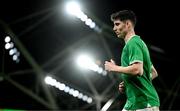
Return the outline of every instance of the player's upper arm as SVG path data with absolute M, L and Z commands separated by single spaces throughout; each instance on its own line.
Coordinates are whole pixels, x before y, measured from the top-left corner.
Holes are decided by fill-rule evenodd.
M 141 75 L 139 76 L 143 75 L 143 62 L 135 62 L 130 65 L 133 67 L 132 70 L 133 68 L 132 72 L 136 75 Z

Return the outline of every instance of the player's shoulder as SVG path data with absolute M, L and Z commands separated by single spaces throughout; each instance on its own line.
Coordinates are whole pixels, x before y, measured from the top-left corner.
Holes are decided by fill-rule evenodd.
M 135 35 L 128 41 L 128 44 L 138 44 L 142 42 L 142 39 L 139 37 L 141 36 Z

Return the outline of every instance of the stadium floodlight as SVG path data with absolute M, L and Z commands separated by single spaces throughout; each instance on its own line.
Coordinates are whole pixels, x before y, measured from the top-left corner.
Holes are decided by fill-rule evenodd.
M 6 43 L 10 42 L 11 38 L 8 36 L 6 36 L 4 40 L 5 40 Z
M 100 26 L 97 26 L 95 22 L 90 18 L 82 11 L 81 12 L 80 6 L 77 2 L 73 1 L 71 1 L 67 3 L 66 6 L 66 11 L 70 14 L 75 16 L 83 22 L 92 29 L 93 29 L 99 33 L 101 33 L 102 30 L 98 27 Z
M 5 49 L 7 49 L 7 50 L 11 48 L 11 44 L 10 43 L 6 43 L 5 45 Z
M 66 6 L 66 11 L 70 14 L 77 16 L 78 15 L 82 13 L 80 12 L 82 12 L 78 3 L 74 1 L 71 1 L 67 3 Z
M 85 69 L 90 69 L 88 68 L 92 69 L 92 67 L 94 67 L 93 59 L 89 56 L 87 55 L 80 55 L 77 59 L 77 64 L 81 67 Z
M 92 98 L 90 96 L 87 100 L 88 103 L 92 103 Z
M 5 49 L 8 50 L 9 50 L 9 55 L 12 56 L 13 61 L 16 61 L 14 62 L 19 63 L 20 59 L 19 60 L 20 53 L 17 49 L 16 47 L 15 49 L 15 45 L 11 39 L 11 37 L 10 36 L 6 36 L 4 39 L 5 43 Z
M 102 67 L 98 66 L 90 56 L 86 55 L 81 55 L 77 58 L 77 62 L 78 66 L 79 66 L 84 69 L 87 69 L 92 70 L 99 73 L 100 75 L 101 73 L 104 77 L 107 73 L 105 70 L 104 71 Z
M 72 88 L 69 86 L 63 83 L 59 82 L 55 79 L 49 76 L 46 76 L 44 79 L 45 83 L 49 85 L 53 86 L 58 89 L 65 92 L 66 93 L 73 96 L 74 97 L 75 97 L 84 101 L 90 104 L 91 102 L 92 104 L 93 99 L 92 101 L 92 97 L 90 97 L 84 94 L 80 91 L 79 91 L 76 89 Z

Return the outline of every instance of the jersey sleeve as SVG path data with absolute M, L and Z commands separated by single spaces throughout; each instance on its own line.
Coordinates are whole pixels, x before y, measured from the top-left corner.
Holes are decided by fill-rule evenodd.
M 143 50 L 142 49 L 144 48 L 141 47 L 141 43 L 137 41 L 132 41 L 129 45 L 128 49 L 129 53 L 129 65 L 130 65 L 136 62 L 140 62 L 143 63 Z

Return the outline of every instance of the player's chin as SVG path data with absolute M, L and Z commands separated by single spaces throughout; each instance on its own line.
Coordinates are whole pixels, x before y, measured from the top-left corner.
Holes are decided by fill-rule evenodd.
M 119 39 L 120 35 L 120 34 L 116 34 L 116 35 Z
M 123 38 L 120 34 L 116 36 L 119 38 Z
M 117 37 L 123 39 L 124 39 L 125 36 L 122 34 L 118 34 Z

